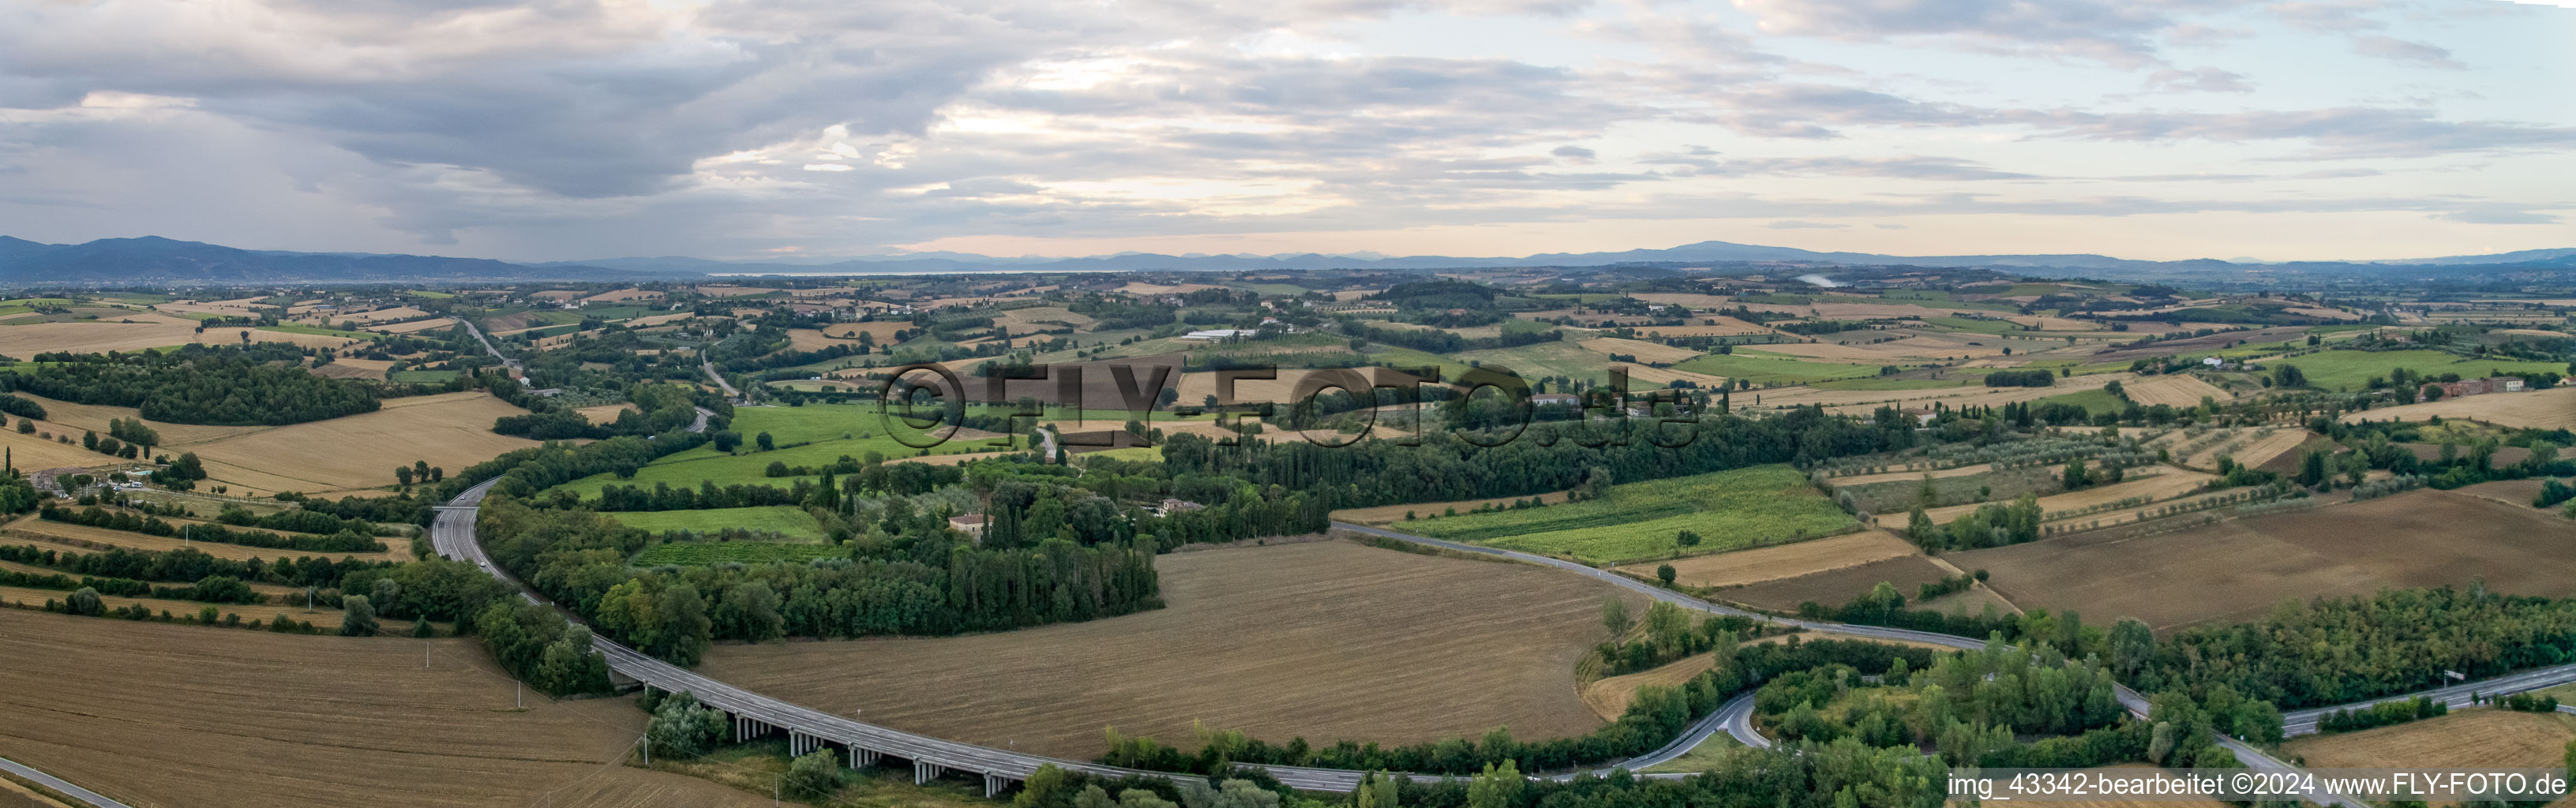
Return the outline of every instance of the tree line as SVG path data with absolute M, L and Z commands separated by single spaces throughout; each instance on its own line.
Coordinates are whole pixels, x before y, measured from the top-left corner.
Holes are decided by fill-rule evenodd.
M 75 403 L 138 408 L 143 419 L 183 424 L 262 425 L 292 424 L 375 411 L 389 388 L 377 383 L 317 376 L 295 365 L 270 364 L 260 353 L 243 349 L 189 350 L 166 352 L 46 355 L 41 364 L 0 372 L 0 390 L 19 391 Z
M 112 511 L 93 506 L 76 511 L 58 506 L 49 501 L 39 508 L 38 515 L 44 520 L 165 537 L 183 537 L 189 540 L 304 552 L 350 553 L 387 551 L 387 545 L 371 536 L 351 529 L 344 529 L 328 535 L 283 535 L 264 531 L 234 530 L 213 525 L 190 525 L 183 528 L 153 516 L 144 516 L 125 511 Z

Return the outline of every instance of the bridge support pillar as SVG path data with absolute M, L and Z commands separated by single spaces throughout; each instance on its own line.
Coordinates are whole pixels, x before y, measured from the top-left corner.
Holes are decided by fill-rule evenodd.
M 1012 781 L 1008 778 L 993 774 L 986 774 L 983 776 L 985 787 L 985 792 L 988 799 L 995 797 L 1008 788 Z
M 812 750 L 812 739 L 800 731 L 789 729 L 790 757 L 800 757 Z
M 875 751 L 862 748 L 852 743 L 849 747 L 850 753 L 850 767 L 854 769 L 863 769 L 873 767 L 879 762 L 880 754 Z
M 916 785 L 926 784 L 929 780 L 936 779 L 942 772 L 942 768 L 936 764 L 915 761 L 913 765 L 915 781 Z

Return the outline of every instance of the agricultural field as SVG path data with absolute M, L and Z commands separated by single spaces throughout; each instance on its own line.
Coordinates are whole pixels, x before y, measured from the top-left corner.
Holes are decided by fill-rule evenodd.
M 2382 588 L 2465 586 L 2480 576 L 2497 592 L 2545 596 L 2576 595 L 2576 548 L 2563 540 L 2567 523 L 2557 516 L 2458 492 L 2419 490 L 2372 500 L 2239 518 L 2136 536 L 2137 530 L 2104 530 L 2005 547 L 1952 553 L 1943 557 L 1958 567 L 1990 569 L 1990 586 L 2022 608 L 2076 609 L 2096 621 L 2135 616 L 2161 631 L 2206 623 L 2255 619 L 2278 602 L 2324 596 L 2368 595 Z M 2434 541 L 2444 552 L 2431 556 L 2422 549 Z
M 0 754 L 132 805 L 240 806 L 303 805 L 474 806 L 537 804 L 607 808 L 755 806 L 761 798 L 696 779 L 617 765 L 642 733 L 645 715 L 624 698 L 554 702 L 531 693 L 523 710 L 513 682 L 471 638 L 426 641 L 415 640 L 300 636 L 0 610 L 0 631 L 18 652 L 0 656 L 0 676 L 13 684 L 0 697 Z
M 2310 766 L 2345 768 L 2555 768 L 2563 766 L 2567 742 L 2576 739 L 2576 715 L 2561 713 L 2535 714 L 2492 708 L 2462 709 L 2447 715 L 2367 730 L 2297 737 L 2282 745 L 2283 753 L 2305 757 Z
M 235 560 L 256 559 L 270 561 L 301 556 L 327 555 L 332 557 L 398 561 L 410 558 L 409 539 L 396 536 L 375 538 L 389 549 L 382 553 L 323 553 L 210 542 L 189 542 L 180 537 L 167 537 L 45 520 L 33 515 L 19 517 L 0 528 L 0 535 L 13 540 L 21 539 L 82 550 L 102 550 L 115 547 L 143 550 L 167 551 L 190 547 L 215 557 Z
M 1713 376 L 1750 381 L 1757 384 L 1795 384 L 1874 376 L 1879 372 L 1878 367 L 1753 355 L 1738 352 L 1734 354 L 1709 355 L 1675 365 L 1677 369 Z
M 395 484 L 392 468 L 422 461 L 452 472 L 538 442 L 492 433 L 494 419 L 525 412 L 480 391 L 389 399 L 376 412 L 286 426 L 262 428 L 236 436 L 198 443 L 174 442 L 165 448 L 168 453 L 193 452 L 199 455 L 214 481 L 231 484 L 236 493 L 270 493 L 280 491 L 333 492 Z
M 132 313 L 113 320 L 78 322 L 41 322 L 0 325 L 0 355 L 23 357 L 54 351 L 101 353 L 108 351 L 132 351 L 171 346 L 197 341 L 196 321 L 149 313 Z
M 1686 558 L 1668 562 L 1649 562 L 1612 568 L 1645 579 L 1655 579 L 1660 565 L 1668 563 L 1676 569 L 1676 584 L 1698 588 L 1738 586 L 1835 570 L 1919 553 L 1913 544 L 1882 530 L 1867 531 L 1777 546 Z
M 1600 599 L 1625 590 L 1534 566 L 1400 553 L 1337 540 L 1176 553 L 1157 560 L 1166 608 L 1111 619 L 961 637 L 725 645 L 710 651 L 700 673 L 842 715 L 861 708 L 870 722 L 967 742 L 1080 759 L 1102 753 L 1106 728 L 1189 746 L 1194 721 L 1278 741 L 1302 736 L 1319 745 L 1343 738 L 1405 743 L 1482 733 L 1503 725 L 1525 740 L 1587 733 L 1602 723 L 1578 695 L 1573 666 L 1606 635 L 1597 618 Z
M 2346 423 L 2399 420 L 2406 421 L 2428 420 L 2434 417 L 2472 420 L 2504 426 L 2544 429 L 2576 429 L 2576 384 L 2535 391 L 2476 395 L 2408 405 L 2377 408 L 2345 415 L 2340 419 Z
M 2464 360 L 2452 354 L 2431 350 L 2369 351 L 2331 350 L 2305 355 L 2264 361 L 2257 366 L 2268 370 L 2272 363 L 2285 363 L 2298 368 L 2306 377 L 2310 386 L 2326 390 L 2361 390 L 2372 377 L 2384 377 L 2397 368 L 2403 367 L 2431 377 L 2454 372 L 2464 378 L 2486 377 L 2496 372 L 2567 372 L 2566 363 L 2491 359 Z
M 2126 409 L 2130 402 L 2112 394 L 2105 389 L 2096 388 L 2037 399 L 2032 403 L 2040 405 L 2055 404 L 2081 406 L 2091 414 L 2097 416 L 2107 413 L 2116 414 Z
M 1648 670 L 1594 680 L 1582 686 L 1582 696 L 1586 704 L 1605 722 L 1615 720 L 1624 713 L 1638 688 L 1649 686 L 1673 687 L 1683 685 L 1715 664 L 1713 653 L 1700 653 Z
M 1430 537 L 1573 558 L 1592 563 L 1611 563 L 1687 553 L 1721 552 L 1819 537 L 1848 531 L 1857 523 L 1811 486 L 1799 472 L 1783 464 L 1612 486 L 1607 497 L 1539 508 L 1472 513 L 1397 523 L 1394 528 Z M 1674 538 L 1685 529 L 1702 537 L 1696 546 L 1677 546 Z
M 1710 596 L 1716 600 L 1739 603 L 1778 612 L 1796 612 L 1803 603 L 1812 601 L 1830 608 L 1842 605 L 1855 596 L 1866 593 L 1880 583 L 1890 583 L 1910 599 L 1922 584 L 1940 581 L 1959 574 L 1953 568 L 1919 554 L 1910 554 L 1793 577 L 1781 578 L 1720 590 Z
M 1527 501 L 1530 497 L 1511 498 L 1499 498 L 1380 506 L 1337 510 L 1330 513 L 1331 520 L 1374 526 L 1384 526 L 1405 520 L 1408 513 L 1416 514 L 1416 518 L 1437 516 L 1453 510 L 1459 513 L 1471 512 L 1479 507 L 1506 507 L 1517 501 Z M 1567 502 L 1569 492 L 1559 491 L 1538 495 L 1541 501 L 1551 505 Z
M 760 532 L 775 532 L 791 538 L 820 540 L 823 536 L 821 527 L 812 515 L 798 506 L 765 506 L 734 508 L 675 510 L 644 512 L 618 512 L 609 514 L 627 526 L 658 534 L 673 531 L 690 531 L 707 534 L 730 529 Z
M 2037 501 L 2047 518 L 2056 519 L 2059 515 L 2099 509 L 2110 504 L 2133 499 L 2143 502 L 2158 502 L 2196 492 L 2214 476 L 2175 468 L 2145 467 L 2126 470 L 2129 476 L 2121 482 L 2039 497 Z M 1936 523 L 1945 524 L 1980 507 L 1980 502 L 1926 509 L 1927 516 Z M 1906 529 L 1911 511 L 1891 508 L 1875 517 L 1880 527 L 1892 530 Z M 1986 501 L 2008 503 L 2018 495 L 1998 495 Z M 1934 481 L 1937 489 L 1944 483 L 1973 477 Z M 2062 471 L 2062 467 L 2040 467 L 2050 471 Z
M 2166 405 L 2178 408 L 2197 407 L 2205 397 L 2222 403 L 2231 400 L 2233 395 L 2195 376 L 2184 374 L 2170 374 L 2146 377 L 2122 385 L 2129 399 L 2143 406 Z

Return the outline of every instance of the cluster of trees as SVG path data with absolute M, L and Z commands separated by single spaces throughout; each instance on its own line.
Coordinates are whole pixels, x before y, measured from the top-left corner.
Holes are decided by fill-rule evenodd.
M 2500 595 L 2474 585 L 2465 591 L 2451 588 L 2384 590 L 2370 597 L 2322 598 L 2277 609 L 2262 622 L 2186 629 L 2160 643 L 2144 631 L 2130 643 L 2113 642 L 2113 661 L 2141 691 L 2184 690 L 2200 694 L 2222 684 L 2241 694 L 2294 708 L 2346 703 L 2440 686 L 2448 669 L 2477 680 L 2515 670 L 2576 662 L 2576 600 Z
M 35 401 L 13 394 L 0 393 L 0 413 L 18 416 L 23 419 L 44 419 L 48 417 L 46 409 Z
M 393 531 L 362 519 L 345 518 L 310 509 L 290 509 L 262 515 L 237 506 L 230 506 L 220 511 L 213 521 L 228 525 L 304 533 L 330 534 L 344 531 L 370 535 L 391 535 Z
M 2049 387 L 2055 384 L 2057 376 L 2044 368 L 2032 370 L 1997 370 L 1984 376 L 1984 385 L 1988 387 Z
M 496 418 L 495 433 L 539 440 L 599 439 L 617 436 L 644 436 L 684 430 L 697 419 L 696 408 L 703 404 L 729 418 L 730 407 L 710 394 L 703 394 L 689 386 L 641 381 L 626 385 L 620 392 L 636 408 L 624 410 L 610 423 L 595 424 L 579 411 L 548 398 L 530 395 L 514 390 L 520 400 L 512 402 L 531 411 L 527 414 Z M 505 388 L 517 388 L 521 386 L 510 382 Z
M 1367 441 L 1340 448 L 1319 447 L 1300 440 L 1271 444 L 1249 439 L 1227 446 L 1191 433 L 1170 436 L 1161 449 L 1170 474 L 1230 477 L 1259 486 L 1275 485 L 1314 496 L 1325 510 L 1432 501 L 1521 497 L 1575 488 L 1597 469 L 1616 480 L 1658 479 L 1774 463 L 1801 462 L 1909 448 L 1918 440 L 1911 419 L 1883 418 L 1872 423 L 1804 408 L 1757 420 L 1702 413 L 1695 423 L 1668 423 L 1661 434 L 1591 446 L 1570 439 L 1546 443 L 1526 435 L 1464 435 L 1448 432 L 1424 434 L 1421 446 L 1404 446 L 1392 441 Z
M 2502 696 L 2486 696 L 2483 700 L 2500 708 L 2515 711 L 2539 713 L 2556 713 L 2560 703 L 2555 696 L 2522 693 Z
M 2320 732 L 2338 732 L 2362 730 L 2440 716 L 2448 713 L 2448 703 L 2421 696 L 2415 698 L 2390 701 L 2353 709 L 2336 709 L 2319 717 L 2318 728 Z
M 48 354 L 44 364 L 0 372 L 0 389 L 30 392 L 40 396 L 84 404 L 137 407 L 143 419 L 183 424 L 270 425 L 291 424 L 375 411 L 386 388 L 373 383 L 313 375 L 294 365 L 269 364 L 265 352 L 254 348 L 188 349 L 170 352 L 83 354 Z M 289 352 L 300 362 L 301 352 Z
M 1710 615 L 1695 621 L 1676 604 L 1657 600 L 1646 611 L 1642 620 L 1632 620 L 1625 600 L 1613 595 L 1603 600 L 1601 619 L 1612 635 L 1596 651 L 1604 662 L 1603 675 L 1617 675 L 1652 668 L 1687 656 L 1715 649 L 1724 657 L 1742 637 L 1754 632 L 1756 623 L 1747 617 Z M 1619 639 L 1628 635 L 1633 625 L 1639 636 L 1623 644 Z
M 310 556 L 266 562 L 259 559 L 234 560 L 217 558 L 190 547 L 165 552 L 116 548 L 84 553 L 40 549 L 32 545 L 0 546 L 0 561 L 44 567 L 73 575 L 128 579 L 151 582 L 198 582 L 213 577 L 287 585 L 337 588 L 349 576 L 395 567 L 392 562 L 330 559 Z M 487 582 L 493 580 L 476 569 L 473 573 Z
M 196 482 L 208 477 L 201 461 L 193 452 L 185 452 L 165 466 L 151 472 L 146 478 L 151 482 L 171 490 L 188 490 L 193 488 Z
M 1563 331 L 1555 329 L 1540 331 L 1514 331 L 1506 329 L 1497 337 L 1467 338 L 1448 330 L 1382 328 L 1369 325 L 1367 321 L 1346 317 L 1339 322 L 1339 329 L 1358 340 L 1409 348 L 1434 353 L 1454 353 L 1464 351 L 1504 348 L 1561 340 Z
M 1004 629 L 1117 615 L 1161 606 L 1151 546 L 1128 543 L 1087 546 L 1051 537 L 1027 547 L 980 548 L 959 540 L 935 517 L 908 520 L 894 541 L 853 550 L 853 557 L 814 562 L 634 570 L 625 561 L 647 543 L 645 534 L 592 511 L 532 508 L 503 496 L 486 502 L 478 529 L 491 556 L 558 602 L 573 606 L 613 638 L 675 662 L 692 665 L 714 639 L 767 640 L 788 636 L 843 637 L 885 634 L 935 634 Z
M 1786 738 L 1820 740 L 1853 737 L 1873 746 L 1935 746 L 1954 765 L 1974 765 L 1992 747 L 1988 739 L 2035 735 L 2065 736 L 2114 725 L 2125 719 L 2110 671 L 2092 660 L 2071 661 L 2047 645 L 2035 652 L 2004 646 L 1997 637 L 1982 653 L 1944 654 L 1923 670 L 1895 662 L 1875 676 L 1880 686 L 1870 687 L 1861 669 L 1835 664 L 1778 676 L 1756 692 L 1755 709 Z
M 385 552 L 388 546 L 370 535 L 346 528 L 327 535 L 284 535 L 263 531 L 235 530 L 209 525 L 175 526 L 155 516 L 143 516 L 127 511 L 89 507 L 77 511 L 57 506 L 50 501 L 40 505 L 39 517 L 46 520 L 151 535 L 254 547 L 330 553 Z
M 266 598 L 256 593 L 238 579 L 226 576 L 208 576 L 189 586 L 155 586 L 143 581 L 124 578 L 96 578 L 84 576 L 76 580 L 62 573 L 44 573 L 0 570 L 0 585 L 67 591 L 85 589 L 109 595 L 128 597 L 146 597 L 219 603 L 257 604 L 266 602 Z
M 1838 663 L 1871 670 L 1885 670 L 1900 658 L 1916 669 L 1931 664 L 1931 650 L 1863 641 L 1827 640 L 1801 643 L 1794 637 L 1783 643 L 1738 646 L 1717 665 L 1679 686 L 1641 686 L 1620 719 L 1585 736 L 1522 743 L 1501 727 L 1478 739 L 1456 738 L 1390 748 L 1347 740 L 1318 748 L 1297 737 L 1286 744 L 1270 744 L 1234 731 L 1203 732 L 1199 754 L 1191 755 L 1152 739 L 1109 732 L 1110 750 L 1100 763 L 1160 771 L 1223 774 L 1237 763 L 1465 775 L 1478 774 L 1483 767 L 1513 760 L 1532 771 L 1565 769 L 1623 760 L 1658 748 L 1734 694 L 1786 672 Z
M 592 646 L 592 636 L 588 627 L 572 624 L 554 609 L 515 598 L 501 598 L 484 607 L 475 617 L 472 626 L 496 661 L 529 686 L 550 695 L 605 694 L 614 691 L 605 657 Z
M 1923 507 L 1911 510 L 1908 529 L 1909 538 L 1927 550 L 1988 548 L 2033 541 L 2040 538 L 2043 511 L 2035 495 L 2027 493 L 2010 504 L 1989 502 L 1943 526 L 1934 524 Z

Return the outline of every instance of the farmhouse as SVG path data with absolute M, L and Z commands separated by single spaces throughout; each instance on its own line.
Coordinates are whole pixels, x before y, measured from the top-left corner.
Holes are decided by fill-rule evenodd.
M 2466 380 L 2455 382 L 2437 382 L 2428 384 L 2426 388 L 2439 388 L 2443 397 L 2452 398 L 2490 393 L 2519 392 L 2524 389 L 2524 379 L 2512 376 L 2496 376 L 2487 378 Z
M 949 527 L 972 538 L 980 539 L 988 523 L 988 517 L 982 514 L 966 514 L 948 518 Z
M 1160 502 L 1155 511 L 1156 516 L 1166 516 L 1175 513 L 1203 510 L 1205 506 L 1195 502 L 1173 498 L 1166 498 Z

